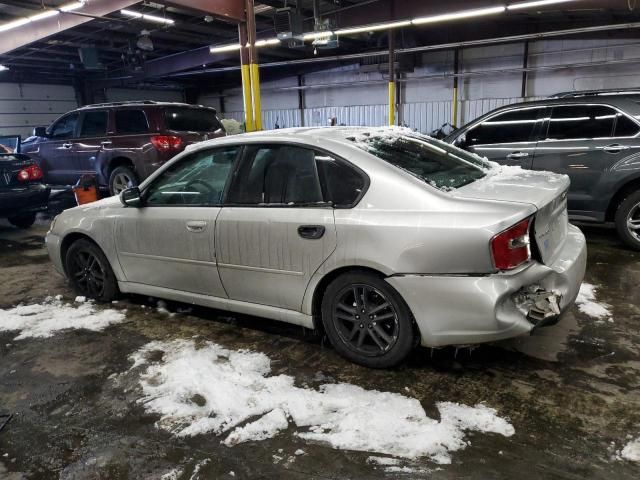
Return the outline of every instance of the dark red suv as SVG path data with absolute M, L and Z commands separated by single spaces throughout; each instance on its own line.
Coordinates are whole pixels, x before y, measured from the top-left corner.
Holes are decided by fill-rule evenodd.
M 34 129 L 34 135 L 23 142 L 21 151 L 38 161 L 44 173 L 45 182 L 54 185 L 74 185 L 82 174 L 96 174 L 100 187 L 108 187 L 111 194 L 117 194 L 129 185 L 136 185 L 164 163 L 183 150 L 187 145 L 226 134 L 214 108 L 178 103 L 165 103 L 150 101 L 99 104 L 86 106 L 65 114 L 47 128 L 41 127 Z

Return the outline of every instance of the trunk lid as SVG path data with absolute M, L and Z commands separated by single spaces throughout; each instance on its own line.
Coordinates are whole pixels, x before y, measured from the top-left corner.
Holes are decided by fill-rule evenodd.
M 486 177 L 459 188 L 452 193 L 457 197 L 472 199 L 482 199 L 534 205 L 537 209 L 532 225 L 530 233 L 535 244 L 533 249 L 534 259 L 536 250 L 542 262 L 549 265 L 555 260 L 566 239 L 568 227 L 567 202 L 567 193 L 570 183 L 568 176 L 545 172 L 524 170 L 519 167 L 500 166 L 490 170 Z
M 23 186 L 26 184 L 19 181 L 17 177 L 18 172 L 22 169 L 33 164 L 34 163 L 28 156 L 19 154 L 0 154 L 0 188 L 5 188 L 17 186 Z

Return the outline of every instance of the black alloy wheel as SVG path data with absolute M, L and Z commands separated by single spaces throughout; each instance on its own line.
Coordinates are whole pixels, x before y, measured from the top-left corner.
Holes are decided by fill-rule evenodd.
M 65 264 L 67 276 L 78 294 L 100 301 L 112 301 L 117 295 L 118 291 L 117 282 L 114 274 L 106 258 L 97 245 L 85 239 L 80 239 L 73 243 L 67 252 Z

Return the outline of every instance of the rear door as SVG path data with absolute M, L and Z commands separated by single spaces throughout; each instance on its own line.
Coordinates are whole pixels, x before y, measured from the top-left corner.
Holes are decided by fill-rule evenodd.
M 180 291 L 225 298 L 226 294 L 221 284 L 216 265 L 215 222 L 220 210 L 222 196 L 228 178 L 241 147 L 234 146 L 196 152 L 187 156 L 166 170 L 143 192 L 144 204 L 143 208 L 124 208 L 118 215 L 116 230 L 118 258 L 127 280 L 134 283 Z
M 604 173 L 621 160 L 630 155 L 638 153 L 639 148 L 637 140 L 632 137 L 638 133 L 638 125 L 613 107 L 604 105 L 556 105 L 552 110 L 545 134 L 537 147 L 533 168 L 537 170 L 547 170 L 568 175 L 571 180 L 568 202 L 571 215 L 583 215 L 591 216 L 594 209 L 594 204 L 598 202 L 598 187 Z
M 79 172 L 95 174 L 98 163 L 98 157 L 103 150 L 111 144 L 107 136 L 108 120 L 108 111 L 104 110 L 92 110 L 81 113 L 79 136 L 75 145 L 76 159 L 76 167 Z
M 252 145 L 245 147 L 245 154 L 231 184 L 227 200 L 216 222 L 216 241 L 219 271 L 223 285 L 231 299 L 299 311 L 307 285 L 312 275 L 336 248 L 336 236 L 333 207 L 324 201 L 316 164 L 316 151 L 303 147 L 271 144 L 267 145 Z
M 64 116 L 53 124 L 49 131 L 49 135 L 46 141 L 39 144 L 39 151 L 38 156 L 43 164 L 43 169 L 46 173 L 45 181 L 48 183 L 62 185 L 70 185 L 76 183 L 80 175 L 76 165 L 76 159 L 75 144 L 77 140 L 79 114 L 75 112 Z
M 512 109 L 498 113 L 473 126 L 457 138 L 453 144 L 501 164 L 520 166 L 524 168 L 531 168 L 537 141 L 537 136 L 545 117 L 548 107 L 542 106 L 538 107 L 527 107 Z

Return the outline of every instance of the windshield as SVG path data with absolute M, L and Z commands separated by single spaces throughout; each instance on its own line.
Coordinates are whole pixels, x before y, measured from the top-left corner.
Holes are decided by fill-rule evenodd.
M 377 131 L 365 132 L 350 138 L 358 147 L 391 164 L 408 172 L 435 187 L 445 191 L 461 187 L 485 176 L 491 165 L 481 158 L 445 143 L 406 129 L 392 128 Z
M 213 109 L 176 107 L 165 109 L 165 118 L 166 128 L 170 130 L 183 131 L 210 132 L 214 132 L 223 128 Z

